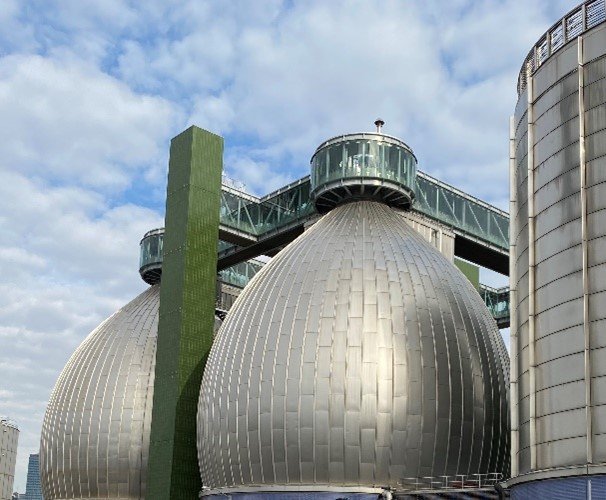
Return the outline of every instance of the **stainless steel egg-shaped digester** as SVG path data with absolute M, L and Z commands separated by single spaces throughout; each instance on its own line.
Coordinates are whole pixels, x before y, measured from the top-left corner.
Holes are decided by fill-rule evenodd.
M 198 410 L 198 452 L 203 485 L 208 488 L 243 488 L 262 485 L 322 485 L 397 486 L 404 478 L 507 471 L 509 460 L 508 409 L 508 355 L 497 327 L 476 290 L 456 268 L 408 226 L 394 209 L 374 201 L 358 201 L 337 206 L 272 260 L 249 284 L 232 308 L 215 341 L 204 372 Z

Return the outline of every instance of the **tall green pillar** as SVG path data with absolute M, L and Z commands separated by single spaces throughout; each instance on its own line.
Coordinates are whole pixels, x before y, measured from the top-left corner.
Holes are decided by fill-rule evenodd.
M 196 411 L 204 364 L 212 343 L 213 336 L 217 255 L 223 148 L 223 138 L 196 127 L 191 127 L 171 140 L 167 193 L 163 264 L 160 294 L 159 320 L 149 461 L 148 469 L 146 499 L 197 499 L 201 487 L 196 448 Z

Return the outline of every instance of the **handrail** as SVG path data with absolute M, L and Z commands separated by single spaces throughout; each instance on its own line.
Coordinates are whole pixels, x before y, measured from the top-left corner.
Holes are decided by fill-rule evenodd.
M 606 21 L 606 0 L 587 0 L 570 11 L 543 34 L 534 45 L 525 59 L 519 73 L 517 86 L 518 96 L 526 89 L 528 76 L 531 75 L 555 53 L 568 43 L 592 28 Z

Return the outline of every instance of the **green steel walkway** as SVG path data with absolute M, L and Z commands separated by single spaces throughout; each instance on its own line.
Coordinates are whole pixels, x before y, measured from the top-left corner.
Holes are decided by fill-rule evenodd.
M 489 310 L 496 321 L 499 328 L 508 328 L 510 325 L 510 301 L 509 286 L 494 288 L 480 283 L 479 292 Z
M 304 224 L 317 215 L 310 197 L 310 178 L 306 176 L 263 197 L 256 197 L 223 184 L 221 195 L 220 239 L 231 244 L 222 243 L 219 253 L 218 269 L 237 274 L 239 282 L 243 279 L 232 267 L 262 254 L 273 255 L 304 231 Z M 449 227 L 455 234 L 455 255 L 476 264 L 508 275 L 509 229 L 509 217 L 507 213 L 426 174 L 418 171 L 416 197 L 413 210 Z M 479 292 L 501 329 L 509 326 L 509 295 L 507 287 L 497 289 L 481 284 Z
M 273 254 L 303 231 L 303 225 L 317 214 L 310 198 L 310 178 L 306 176 L 274 192 L 259 198 L 224 185 L 221 192 L 220 239 L 236 245 L 219 253 L 219 268 L 222 269 L 261 254 Z M 463 259 L 504 274 L 508 274 L 508 240 L 509 218 L 507 213 L 434 178 L 422 172 L 417 172 L 416 199 L 412 209 L 453 229 L 455 236 L 455 254 Z
M 217 267 L 222 280 L 242 288 L 261 267 L 262 263 L 251 260 L 260 255 L 273 256 L 283 247 L 303 232 L 304 224 L 318 216 L 309 198 L 310 182 L 307 176 L 265 196 L 259 198 L 224 185 L 221 189 L 218 262 Z M 421 172 L 417 172 L 417 195 L 413 210 L 447 226 L 455 233 L 455 255 L 476 264 L 508 275 L 508 240 L 509 218 L 507 213 Z M 509 327 L 509 288 L 493 288 L 480 283 L 479 292 L 500 328 Z M 153 272 L 162 265 L 162 242 L 154 248 L 142 248 L 141 270 Z M 144 240 L 154 235 L 156 231 L 150 231 Z M 154 237 L 148 240 L 154 244 Z

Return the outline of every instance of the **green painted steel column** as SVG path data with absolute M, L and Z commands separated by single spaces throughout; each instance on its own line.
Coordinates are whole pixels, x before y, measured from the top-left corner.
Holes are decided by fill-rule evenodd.
M 149 461 L 146 499 L 196 499 L 201 487 L 196 448 L 196 415 L 199 390 L 204 366 L 213 338 L 217 256 L 223 148 L 223 138 L 196 127 L 191 127 L 171 140 L 167 193 L 163 265 L 160 298 L 159 320 Z
M 477 290 L 479 290 L 479 267 L 473 264 L 455 257 L 454 262 L 455 266 L 462 272 Z

